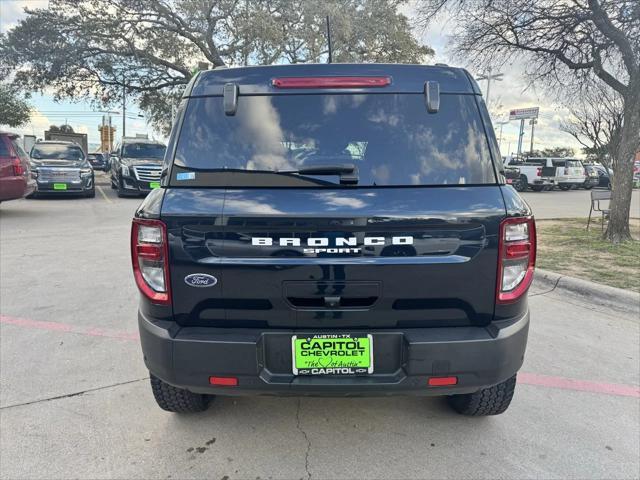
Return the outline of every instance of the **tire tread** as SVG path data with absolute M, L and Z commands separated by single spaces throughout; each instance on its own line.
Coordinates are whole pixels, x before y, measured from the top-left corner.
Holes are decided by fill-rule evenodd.
M 152 391 L 157 404 L 164 410 L 177 413 L 192 413 L 205 411 L 208 407 L 209 399 L 207 395 L 193 393 L 187 390 L 172 386 L 156 377 L 151 374 L 150 380 Z
M 469 416 L 479 416 L 496 415 L 504 413 L 510 404 L 514 394 L 516 383 L 516 375 L 501 383 L 478 391 L 470 394 L 456 395 L 449 397 L 449 403 L 458 413 Z

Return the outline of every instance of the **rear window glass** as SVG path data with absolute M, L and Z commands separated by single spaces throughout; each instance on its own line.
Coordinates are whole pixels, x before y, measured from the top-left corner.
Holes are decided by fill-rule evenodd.
M 0 156 L 4 156 L 5 157 L 10 155 L 10 153 L 7 144 L 4 142 L 6 142 L 5 137 L 0 137 Z
M 271 172 L 327 165 L 354 165 L 358 168 L 359 186 L 404 185 L 482 184 L 496 182 L 483 125 L 473 95 L 442 95 L 439 113 L 428 114 L 423 94 L 407 94 L 329 95 L 304 95 L 240 96 L 235 116 L 224 115 L 221 97 L 191 98 L 188 103 L 173 163 L 185 169 L 245 172 Z M 250 175 L 234 175 L 231 186 L 256 185 L 249 180 Z M 338 182 L 330 177 L 319 177 L 326 181 Z
M 164 145 L 152 143 L 128 143 L 123 146 L 122 156 L 129 158 L 146 158 L 163 159 L 166 149 Z
M 35 159 L 53 159 L 76 160 L 80 160 L 84 159 L 84 154 L 81 147 L 75 145 L 55 144 L 49 144 L 44 143 L 42 144 L 35 144 L 31 152 L 31 157 Z

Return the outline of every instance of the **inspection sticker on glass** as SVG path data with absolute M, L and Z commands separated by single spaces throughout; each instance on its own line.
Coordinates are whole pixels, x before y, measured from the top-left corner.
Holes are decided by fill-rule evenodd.
M 181 172 L 176 174 L 176 179 L 179 180 L 194 180 L 196 175 L 195 172 Z

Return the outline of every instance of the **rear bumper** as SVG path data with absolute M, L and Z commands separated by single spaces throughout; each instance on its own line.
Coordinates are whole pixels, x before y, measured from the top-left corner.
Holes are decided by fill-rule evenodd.
M 335 396 L 388 395 L 396 394 L 433 396 L 474 392 L 482 388 L 499 383 L 513 376 L 522 365 L 528 335 L 529 311 L 521 317 L 495 323 L 488 327 L 468 327 L 373 330 L 367 332 L 373 334 L 374 371 L 372 375 L 358 377 L 314 376 L 293 376 L 292 369 L 291 336 L 295 334 L 314 333 L 307 330 L 270 330 L 191 327 L 177 328 L 175 322 L 155 321 L 139 313 L 139 328 L 145 363 L 151 373 L 168 383 L 198 393 L 225 395 L 319 395 Z M 427 379 L 434 376 L 458 376 L 458 384 L 452 387 L 427 387 Z M 231 387 L 209 385 L 209 376 L 229 376 L 238 378 L 238 385 Z M 334 330 L 329 333 L 348 333 Z
M 33 179 L 23 176 L 13 176 L 7 177 L 0 178 L 0 201 L 5 201 L 22 198 L 23 197 L 32 194 L 36 187 L 36 183 Z

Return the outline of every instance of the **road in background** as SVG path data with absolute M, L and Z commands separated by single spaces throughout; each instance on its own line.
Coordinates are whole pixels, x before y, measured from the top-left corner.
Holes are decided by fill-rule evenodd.
M 130 218 L 141 199 L 118 199 L 112 190 L 103 186 L 104 197 L 98 192 L 95 199 L 56 199 L 7 202 L 0 207 L 0 452 L 1 478 L 335 478 L 631 478 L 639 476 L 639 361 L 640 327 L 637 316 L 608 311 L 555 292 L 535 292 L 530 300 L 532 315 L 529 347 L 512 406 L 503 416 L 470 419 L 453 413 L 442 399 L 393 397 L 381 398 L 217 398 L 206 413 L 181 416 L 161 411 L 153 401 L 136 334 L 137 293 L 130 270 L 129 247 Z M 527 193 L 535 209 L 538 201 L 567 202 L 589 192 Z
M 582 189 L 577 190 L 565 191 L 556 190 L 549 192 L 528 192 L 520 194 L 529 204 L 533 210 L 535 217 L 539 219 L 562 218 L 584 218 L 588 217 L 591 203 L 590 196 L 590 191 Z M 631 217 L 636 218 L 640 218 L 640 190 L 635 189 L 632 195 L 631 212 Z

